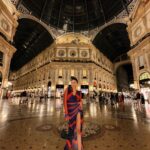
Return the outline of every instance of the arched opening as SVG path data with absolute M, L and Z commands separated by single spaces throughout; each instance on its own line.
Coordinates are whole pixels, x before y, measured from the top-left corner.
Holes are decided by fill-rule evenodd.
M 100 32 L 98 33 L 93 42 L 94 45 L 106 56 L 113 62 L 120 56 L 127 53 L 130 49 L 130 41 L 128 35 L 128 33 L 126 29 L 127 25 L 125 24 L 119 23 L 115 23 L 117 24 L 113 24 L 105 28 Z
M 18 25 L 17 31 L 15 35 L 13 44 L 16 48 L 17 50 L 13 56 L 11 63 L 11 70 L 14 71 L 20 69 L 20 68 L 31 60 L 46 48 L 52 44 L 53 43 L 53 39 L 49 32 L 40 24 L 37 22 L 31 19 L 23 18 L 18 21 L 19 23 L 19 27 Z
M 128 91 L 132 88 L 131 84 L 132 85 L 134 81 L 133 80 L 133 75 L 132 64 L 126 64 L 119 66 L 116 71 L 117 85 L 118 92 L 119 91 Z
M 51 87 L 51 81 L 48 82 L 48 87 Z
M 0 72 L 0 88 L 2 84 L 2 72 Z
M 3 66 L 3 52 L 0 51 L 0 66 Z
M 98 33 L 93 42 L 94 45 L 113 63 L 117 66 L 119 62 L 119 66 L 117 70 L 115 68 L 114 72 L 116 73 L 117 83 L 117 85 L 118 91 L 127 90 L 131 89 L 130 88 L 130 86 L 133 82 L 133 74 L 131 62 L 130 64 L 126 64 L 129 60 L 127 53 L 131 48 L 130 46 L 130 42 L 127 30 L 127 25 L 122 23 L 114 23 L 116 24 L 112 24 L 103 29 L 102 31 Z M 107 89 L 107 87 L 103 87 L 106 89 Z
M 0 70 L 0 98 L 2 95 L 2 72 Z

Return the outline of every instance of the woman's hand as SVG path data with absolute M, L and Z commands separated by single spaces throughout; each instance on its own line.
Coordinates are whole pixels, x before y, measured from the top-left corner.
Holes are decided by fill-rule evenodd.
M 65 121 L 69 121 L 69 115 L 68 114 L 66 115 L 65 113 Z
M 81 100 L 80 102 L 80 106 L 81 110 L 83 109 L 83 105 Z

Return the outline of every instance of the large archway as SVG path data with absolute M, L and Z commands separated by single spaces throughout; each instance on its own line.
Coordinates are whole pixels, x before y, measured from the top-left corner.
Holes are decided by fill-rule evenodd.
M 132 89 L 131 85 L 132 85 L 134 81 L 133 79 L 133 75 L 132 64 L 122 64 L 124 65 L 120 65 L 117 69 L 116 72 L 117 86 L 118 91 L 126 91 L 130 90 L 131 87 Z
M 31 19 L 23 18 L 25 19 L 21 19 L 17 22 L 19 22 L 19 26 L 18 26 L 16 34 L 14 38 L 14 42 L 13 44 L 16 48 L 17 50 L 12 59 L 11 64 L 11 70 L 17 70 L 27 63 L 31 60 L 41 52 L 47 47 L 51 44 L 53 43 L 53 39 L 49 32 L 40 24 L 37 22 Z
M 93 42 L 93 43 L 103 54 L 109 58 L 112 62 L 116 60 L 115 59 L 123 54 L 128 53 L 126 52 L 130 50 L 130 41 L 128 35 L 128 33 L 126 29 L 127 25 L 126 24 L 118 23 L 117 24 L 113 24 L 105 28 L 100 32 L 98 33 Z
M 118 91 L 127 90 L 131 89 L 130 88 L 130 84 L 133 83 L 133 75 L 132 66 L 128 56 L 127 57 L 127 52 L 131 49 L 130 46 L 130 42 L 127 30 L 127 25 L 122 23 L 116 23 L 110 25 L 105 28 L 100 32 L 97 35 L 93 41 L 93 44 L 107 57 L 114 63 L 114 72 L 116 75 L 117 81 L 117 85 Z

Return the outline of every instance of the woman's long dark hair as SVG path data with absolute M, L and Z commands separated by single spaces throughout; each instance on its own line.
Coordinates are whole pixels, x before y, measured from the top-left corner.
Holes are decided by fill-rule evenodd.
M 68 93 L 72 92 L 72 88 L 70 84 L 68 87 Z M 78 81 L 76 77 L 72 76 L 71 79 L 71 81 L 74 80 L 78 83 Z
M 71 81 L 74 80 L 78 83 L 78 79 L 76 77 L 72 76 L 71 79 Z

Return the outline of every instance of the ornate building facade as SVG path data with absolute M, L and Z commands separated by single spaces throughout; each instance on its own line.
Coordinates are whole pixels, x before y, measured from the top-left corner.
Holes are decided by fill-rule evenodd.
M 16 9 L 12 3 L 8 0 L 1 0 L 0 3 L 0 81 L 0 94 L 2 97 L 3 93 L 8 86 L 8 78 L 10 66 L 11 59 L 13 55 L 16 50 L 17 49 L 10 44 L 13 40 L 13 36 L 14 37 L 16 31 L 16 27 L 18 26 L 17 20 L 18 16 L 18 13 Z
M 149 0 L 134 0 L 130 3 L 126 9 L 109 21 L 103 25 L 87 31 L 81 31 L 77 33 L 65 33 L 68 31 L 61 29 L 55 28 L 47 24 L 40 19 L 35 17 L 32 13 L 30 9 L 25 7 L 20 1 L 16 0 L 11 0 L 16 6 L 20 14 L 19 19 L 23 19 L 27 18 L 36 22 L 43 26 L 55 40 L 53 44 L 52 44 L 33 59 L 16 72 L 11 73 L 10 78 L 13 82 L 13 90 L 37 90 L 48 91 L 49 88 L 54 95 L 57 90 L 62 90 L 69 84 L 71 76 L 76 76 L 79 80 L 79 89 L 85 92 L 89 91 L 91 92 L 95 89 L 102 91 L 116 91 L 116 71 L 118 67 L 124 63 L 132 63 L 133 72 L 134 80 L 134 89 L 140 89 L 144 79 L 147 82 L 150 78 L 150 39 L 149 35 L 150 31 L 150 4 Z M 103 29 L 116 24 L 120 24 L 127 25 L 127 29 L 130 40 L 131 50 L 127 49 L 125 53 L 126 55 L 128 50 L 129 59 L 125 61 L 121 61 L 116 63 L 108 59 L 100 50 L 95 47 L 92 43 L 97 35 L 102 32 Z M 6 38 L 11 42 L 15 33 L 15 29 L 17 26 L 17 12 L 15 12 L 14 6 L 9 10 L 13 11 L 13 17 L 10 18 L 15 22 L 12 22 L 12 30 L 11 34 L 7 34 L 1 30 L 2 34 L 6 34 Z M 113 34 L 108 34 L 108 43 L 106 42 L 108 46 L 109 49 L 113 44 L 109 45 L 109 40 Z M 14 53 L 15 49 L 14 49 L 7 62 L 9 67 L 12 54 Z M 118 45 L 124 44 L 116 42 L 114 49 L 117 51 L 116 48 Z M 119 45 L 119 50 L 122 48 Z M 10 47 L 11 51 L 14 48 Z M 6 27 L 7 29 L 6 25 L 2 25 Z M 149 84 L 148 82 L 145 84 Z
M 129 23 L 128 27 L 128 31 L 131 43 L 132 48 L 128 53 L 128 54 L 130 57 L 132 63 L 134 78 L 134 86 L 136 89 L 140 89 L 142 87 L 142 83 L 146 82 L 144 83 L 147 85 L 149 85 L 150 75 L 150 34 L 150 1 L 148 0 L 141 0 L 136 7 L 131 17 L 132 20 L 133 21 Z
M 31 61 L 16 72 L 12 73 L 10 78 L 14 80 L 13 86 L 14 84 L 13 90 L 42 90 L 47 91 L 50 86 L 51 93 L 55 94 L 56 90 L 63 90 L 68 85 L 70 81 L 70 77 L 73 76 L 77 77 L 79 81 L 79 89 L 86 93 L 88 92 L 92 92 L 94 88 L 95 88 L 101 91 L 116 91 L 116 84 L 115 77 L 113 73 L 113 66 L 112 62 L 97 49 L 92 43 L 89 38 L 86 37 L 81 34 L 69 33 L 58 37 L 52 45 L 46 49 Z

